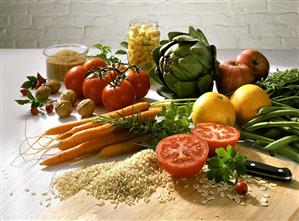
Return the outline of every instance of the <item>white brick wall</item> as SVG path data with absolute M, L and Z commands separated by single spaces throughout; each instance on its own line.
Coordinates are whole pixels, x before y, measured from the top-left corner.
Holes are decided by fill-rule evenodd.
M 48 0 L 1 0 L 0 26 L 1 48 L 43 48 L 57 43 L 78 42 L 90 46 L 96 43 L 102 43 L 110 45 L 115 48 L 119 48 L 119 42 L 125 40 L 129 21 L 138 18 L 150 18 L 158 21 L 164 39 L 168 31 L 186 31 L 189 25 L 201 28 L 211 43 L 216 45 L 220 49 L 239 49 L 251 47 L 262 49 L 299 49 L 299 0 L 142 0 Z

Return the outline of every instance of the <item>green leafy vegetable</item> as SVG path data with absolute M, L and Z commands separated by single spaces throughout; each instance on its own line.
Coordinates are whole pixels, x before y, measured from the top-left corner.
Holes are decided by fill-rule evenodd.
M 229 145 L 226 150 L 223 148 L 217 148 L 216 151 L 217 156 L 214 157 L 208 160 L 208 174 L 207 172 L 208 179 L 215 179 L 216 182 L 224 181 L 230 183 L 232 183 L 232 179 L 236 184 L 240 175 L 244 175 L 246 173 L 246 169 L 245 165 L 246 157 L 237 152 Z
M 290 106 L 290 107 L 299 108 L 299 69 L 295 68 L 291 69 L 288 69 L 284 71 L 281 71 L 277 69 L 277 71 L 268 76 L 266 80 L 257 82 L 256 84 L 262 87 L 269 95 L 271 99 L 275 102 L 281 103 Z

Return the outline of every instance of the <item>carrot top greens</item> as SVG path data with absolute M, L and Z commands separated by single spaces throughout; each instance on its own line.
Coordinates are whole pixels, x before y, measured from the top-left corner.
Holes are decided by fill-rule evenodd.
M 145 145 L 149 147 L 154 148 L 159 141 L 165 137 L 175 134 L 185 133 L 189 133 L 190 129 L 193 125 L 190 115 L 192 110 L 192 103 L 184 103 L 183 105 L 173 102 L 171 102 L 169 106 L 162 106 L 162 111 L 158 113 L 155 119 L 149 119 L 145 120 L 141 118 L 139 113 L 135 114 L 128 118 L 109 118 L 101 116 L 96 121 L 101 121 L 115 125 L 121 127 L 128 129 L 130 133 L 139 133 L 149 135 L 150 139 Z

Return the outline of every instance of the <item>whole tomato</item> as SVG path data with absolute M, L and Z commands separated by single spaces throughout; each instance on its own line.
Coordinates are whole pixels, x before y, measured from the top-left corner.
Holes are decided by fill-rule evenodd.
M 65 87 L 74 91 L 79 98 L 81 98 L 83 97 L 83 93 L 82 88 L 85 77 L 86 78 L 88 71 L 86 67 L 82 66 L 75 66 L 68 71 L 64 79 Z
M 109 84 L 103 89 L 102 96 L 102 100 L 105 107 L 108 111 L 116 110 L 125 107 L 134 103 L 136 95 L 135 90 L 133 86 L 128 80 L 122 79 L 117 83 L 116 84 L 118 85 L 113 85 Z
M 107 65 L 107 64 L 103 59 L 98 57 L 94 57 L 94 58 L 89 59 L 82 65 L 89 70 L 93 68 L 94 67 L 106 67 Z
M 119 77 L 120 73 L 115 70 L 109 70 L 105 72 L 105 77 L 108 82 L 111 82 L 117 78 L 118 75 Z
M 126 77 L 133 86 L 134 86 L 136 94 L 136 99 L 139 99 L 145 97 L 148 92 L 150 88 L 150 78 L 147 73 L 146 73 L 143 71 L 137 72 L 131 69 L 126 72 Z
M 92 100 L 97 104 L 102 104 L 102 92 L 105 86 L 107 85 L 106 78 L 105 78 L 94 73 L 90 73 L 87 78 L 86 77 L 83 83 L 83 93 L 85 98 L 88 98 Z

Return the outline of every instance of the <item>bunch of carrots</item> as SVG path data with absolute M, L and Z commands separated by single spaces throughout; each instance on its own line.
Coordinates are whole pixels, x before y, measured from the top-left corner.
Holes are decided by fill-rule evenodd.
M 99 153 L 99 156 L 105 157 L 136 150 L 142 148 L 137 142 L 144 141 L 146 137 L 139 135 L 131 134 L 126 130 L 122 130 L 117 126 L 99 121 L 97 121 L 98 116 L 78 121 L 64 124 L 49 129 L 40 137 L 50 136 L 54 135 L 57 142 L 54 145 L 50 146 L 61 150 L 59 152 L 46 158 L 41 160 L 40 165 L 49 166 L 58 164 L 84 156 L 88 154 L 92 154 Z M 103 114 L 102 116 L 110 118 L 118 118 L 123 117 L 127 118 L 131 117 L 135 114 L 139 114 L 142 119 L 152 119 L 162 110 L 159 108 L 150 108 L 150 104 L 147 102 L 140 102 L 119 110 Z

